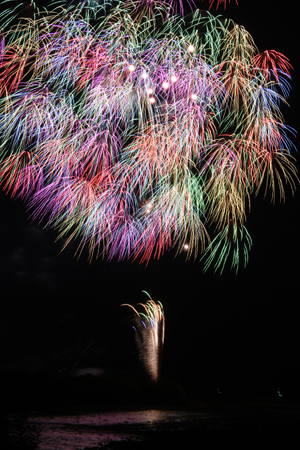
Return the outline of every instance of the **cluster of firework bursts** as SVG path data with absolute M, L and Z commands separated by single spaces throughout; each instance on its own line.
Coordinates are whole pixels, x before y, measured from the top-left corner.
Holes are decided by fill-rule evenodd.
M 173 248 L 178 252 L 185 250 L 188 258 L 202 253 L 206 268 L 211 266 L 222 271 L 227 260 L 233 269 L 247 263 L 251 240 L 245 225 L 251 199 L 262 187 L 271 191 L 273 201 L 277 190 L 283 200 L 286 183 L 294 190 L 297 177 L 291 155 L 292 143 L 287 135 L 294 132 L 286 126 L 280 108 L 290 93 L 290 64 L 287 58 L 274 50 L 259 52 L 250 34 L 231 20 L 193 8 L 194 2 L 190 2 L 191 12 L 184 18 L 182 1 L 72 1 L 51 2 L 47 7 L 10 1 L 0 17 L 0 183 L 6 192 L 25 201 L 32 212 L 32 217 L 57 230 L 59 238 L 65 238 L 66 246 L 71 239 L 79 239 L 78 254 L 86 247 L 90 256 L 148 261 Z M 218 0 L 216 6 L 227 2 Z
M 135 338 L 140 359 L 145 369 L 151 380 L 157 382 L 159 379 L 161 368 L 163 344 L 164 343 L 165 325 L 163 307 L 161 303 L 153 301 L 149 295 L 149 294 L 144 291 L 149 297 L 151 299 L 144 304 L 141 303 L 137 304 L 143 308 L 143 312 L 138 312 L 131 304 L 124 304 L 121 306 L 129 306 L 134 312 L 134 322 Z

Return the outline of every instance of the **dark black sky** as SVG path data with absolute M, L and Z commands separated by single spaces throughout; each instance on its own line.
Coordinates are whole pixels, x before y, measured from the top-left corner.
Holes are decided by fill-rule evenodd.
M 72 244 L 61 254 L 61 242 L 55 243 L 55 233 L 29 220 L 29 214 L 21 203 L 10 199 L 1 192 L 0 255 L 1 283 L 0 344 L 0 364 L 2 369 L 59 371 L 69 369 L 75 365 L 102 367 L 124 372 L 136 369 L 136 356 L 128 310 L 120 307 L 121 303 L 136 303 L 147 299 L 140 291 L 145 290 L 164 304 L 166 321 L 166 337 L 164 353 L 163 374 L 187 385 L 209 385 L 213 389 L 222 386 L 229 391 L 235 385 L 254 390 L 255 386 L 275 392 L 279 385 L 289 396 L 297 392 L 297 378 L 300 374 L 299 351 L 300 336 L 299 327 L 299 197 L 299 188 L 295 197 L 287 194 L 286 203 L 270 205 L 270 197 L 253 199 L 252 208 L 248 221 L 248 229 L 253 239 L 253 246 L 248 267 L 237 274 L 226 272 L 221 276 L 212 272 L 204 274 L 200 262 L 185 262 L 183 255 L 174 260 L 173 255 L 168 255 L 146 267 L 139 264 L 97 261 L 88 264 L 85 255 L 78 261 L 72 258 L 77 246 Z M 299 60 L 298 56 L 299 28 L 298 15 L 294 1 L 240 0 L 237 7 L 233 0 L 224 13 L 222 6 L 218 12 L 242 25 L 251 33 L 260 50 L 274 49 L 285 54 L 294 66 L 290 109 L 284 111 L 287 124 L 297 129 L 299 118 Z M 204 10 L 208 1 L 196 3 Z

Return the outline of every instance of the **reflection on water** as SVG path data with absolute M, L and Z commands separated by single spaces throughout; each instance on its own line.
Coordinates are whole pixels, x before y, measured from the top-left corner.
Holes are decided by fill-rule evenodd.
M 82 415 L 46 416 L 37 416 L 28 418 L 28 423 L 39 427 L 39 442 L 37 446 L 37 450 L 72 450 L 93 448 L 102 446 L 106 443 L 114 441 L 137 441 L 142 440 L 142 433 L 149 431 L 154 431 L 160 427 L 166 429 L 175 425 L 182 427 L 186 423 L 200 418 L 200 414 L 193 412 L 167 411 L 155 410 L 143 410 L 145 411 L 119 412 L 110 412 Z M 205 414 L 201 413 L 201 419 L 205 418 Z
M 200 437 L 202 450 L 224 447 L 226 443 L 230 444 L 230 448 L 244 448 L 244 438 L 251 439 L 255 448 L 257 442 L 266 443 L 268 448 L 282 443 L 282 448 L 293 448 L 295 437 L 299 437 L 300 408 L 294 405 L 290 406 L 268 404 L 264 405 L 222 404 L 212 404 L 200 411 L 170 411 L 154 410 L 111 412 L 76 415 L 42 415 L 32 414 L 28 417 L 13 415 L 0 418 L 0 438 L 1 450 L 114 450 L 126 449 L 135 450 L 164 450 L 168 447 L 172 450 L 194 449 Z M 243 443 L 239 440 L 243 435 Z

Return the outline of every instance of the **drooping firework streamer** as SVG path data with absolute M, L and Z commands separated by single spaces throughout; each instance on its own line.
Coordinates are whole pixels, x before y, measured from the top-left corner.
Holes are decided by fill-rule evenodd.
M 137 259 L 145 263 L 173 249 L 178 253 L 185 249 L 188 258 L 202 254 L 205 270 L 211 266 L 222 271 L 228 262 L 233 271 L 247 263 L 252 242 L 245 225 L 252 199 L 262 188 L 270 191 L 274 202 L 278 190 L 280 199 L 284 201 L 286 184 L 294 191 L 297 180 L 292 154 L 293 144 L 289 136 L 295 132 L 284 123 L 280 107 L 288 102 L 291 63 L 285 56 L 273 50 L 259 51 L 251 35 L 241 26 L 228 19 L 195 9 L 184 18 L 183 2 L 162 0 L 82 1 L 57 0 L 49 3 L 47 8 L 35 2 L 4 1 L 7 8 L 0 16 L 0 182 L 6 193 L 25 200 L 33 218 L 55 229 L 66 245 L 73 239 L 79 240 L 78 255 L 87 247 L 90 256 L 124 259 Z M 226 0 L 210 3 L 226 6 Z M 196 2 L 189 1 L 191 9 Z
M 135 336 L 139 357 L 148 375 L 151 380 L 157 382 L 159 379 L 161 368 L 165 329 L 165 324 L 164 313 L 162 304 L 151 299 L 151 298 L 147 292 L 143 291 L 147 294 L 150 300 L 144 304 L 140 303 L 138 305 L 142 307 L 143 311 L 140 312 L 130 304 L 124 304 L 120 306 L 129 306 L 134 312 L 134 324 Z

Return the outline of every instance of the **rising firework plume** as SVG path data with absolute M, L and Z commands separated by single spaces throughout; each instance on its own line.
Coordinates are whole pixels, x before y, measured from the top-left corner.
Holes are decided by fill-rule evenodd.
M 129 306 L 134 312 L 134 322 L 135 338 L 140 359 L 145 369 L 151 380 L 157 382 L 159 379 L 161 367 L 165 328 L 165 323 L 162 303 L 153 301 L 147 292 L 143 291 L 147 294 L 150 300 L 144 304 L 140 303 L 138 305 L 142 307 L 143 311 L 139 312 L 131 304 L 124 304 L 120 306 Z
M 78 256 L 87 247 L 90 256 L 137 260 L 146 263 L 172 249 L 178 252 L 185 251 L 188 258 L 203 255 L 204 267 L 222 271 L 228 261 L 234 271 L 247 262 L 252 241 L 245 225 L 252 198 L 262 189 L 284 200 L 286 184 L 294 191 L 297 179 L 292 153 L 293 145 L 289 135 L 295 132 L 284 123 L 280 107 L 287 102 L 290 91 L 290 62 L 284 55 L 273 50 L 259 51 L 251 35 L 231 20 L 194 8 L 195 2 L 189 1 L 191 11 L 183 17 L 183 2 L 174 0 L 102 1 L 88 0 L 78 1 L 51 1 L 47 8 L 36 2 L 3 1 L 7 7 L 0 16 L 0 183 L 9 196 L 23 198 L 34 218 L 55 229 L 66 245 L 75 238 L 78 243 Z M 210 3 L 226 6 L 226 0 Z

